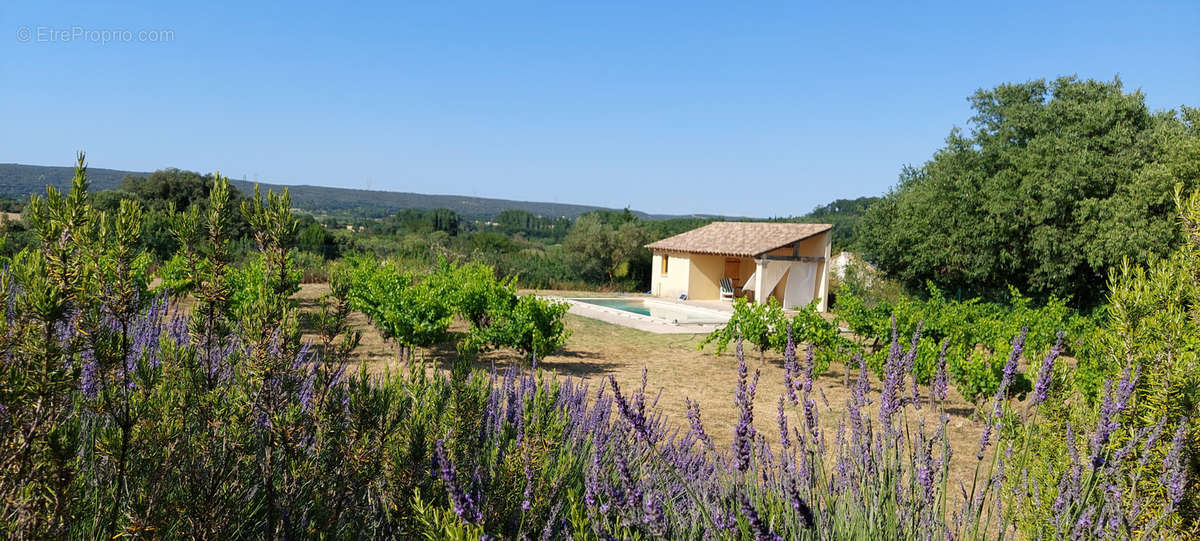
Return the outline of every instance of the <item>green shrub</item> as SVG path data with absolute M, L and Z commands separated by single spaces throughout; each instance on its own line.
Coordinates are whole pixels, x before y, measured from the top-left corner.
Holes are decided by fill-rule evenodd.
M 721 328 L 714 331 L 705 337 L 698 346 L 699 350 L 711 343 L 716 343 L 715 354 L 720 355 L 727 349 L 730 343 L 740 339 L 752 344 L 758 349 L 760 360 L 767 349 L 775 349 L 781 351 L 786 341 L 786 327 L 787 321 L 778 299 L 770 297 L 767 303 L 750 303 L 744 298 L 737 298 L 734 303 L 734 310 L 728 322 Z
M 969 400 L 975 401 L 991 395 L 999 382 L 1002 369 L 1011 352 L 1013 337 L 1027 331 L 1025 358 L 1041 358 L 1057 340 L 1057 332 L 1067 333 L 1066 354 L 1093 330 L 1094 319 L 1080 315 L 1066 305 L 1066 300 L 1052 296 L 1042 305 L 1035 307 L 1030 299 L 1010 287 L 1008 304 L 990 303 L 975 298 L 962 301 L 947 299 L 940 289 L 928 282 L 926 299 L 904 296 L 891 300 L 865 298 L 849 286 L 838 293 L 838 315 L 856 334 L 865 339 L 870 350 L 865 356 L 869 366 L 881 375 L 887 350 L 883 346 L 891 342 L 891 317 L 895 318 L 897 333 L 902 336 L 912 335 L 920 325 L 924 339 L 918 347 L 913 373 L 920 383 L 928 383 L 933 377 L 942 341 L 948 340 L 947 362 L 948 371 L 960 393 Z M 1029 380 L 1019 374 L 1013 390 L 1019 394 L 1029 389 Z
M 517 302 L 515 279 L 511 278 L 504 280 L 497 279 L 494 270 L 490 267 L 481 263 L 471 263 L 460 265 L 443 259 L 435 270 L 426 279 L 437 284 L 436 288 L 446 294 L 448 301 L 458 316 L 462 318 L 474 328 L 481 328 L 489 325 L 494 314 L 510 310 Z
M 363 312 L 386 339 L 396 341 L 402 361 L 407 360 L 413 347 L 427 347 L 443 341 L 448 337 L 448 330 L 453 320 L 453 312 L 445 289 L 449 287 L 444 281 L 434 280 L 415 281 L 413 276 L 400 270 L 394 263 L 383 261 L 367 256 L 360 256 L 353 259 L 348 268 L 351 282 L 349 297 L 353 308 Z
M 523 295 L 508 309 L 497 305 L 489 314 L 490 324 L 483 332 L 483 342 L 492 347 L 513 347 L 528 358 L 545 356 L 560 349 L 571 333 L 565 329 L 563 318 L 570 306 L 566 303 L 540 298 L 534 295 Z
M 1181 512 L 1184 519 L 1195 528 L 1200 520 L 1200 425 L 1197 414 L 1200 409 L 1200 191 L 1185 195 L 1177 185 L 1175 197 L 1184 239 L 1177 250 L 1163 257 L 1152 257 L 1146 266 L 1135 266 L 1126 261 L 1110 276 L 1106 318 L 1098 330 L 1088 335 L 1086 346 L 1078 355 L 1077 387 L 1093 403 L 1102 399 L 1102 382 L 1118 373 L 1127 365 L 1141 367 L 1142 379 L 1136 390 L 1133 412 L 1135 426 L 1151 427 L 1160 419 L 1191 419 L 1191 428 L 1187 434 L 1189 462 L 1186 484 L 1190 487 L 1188 503 Z M 1162 490 L 1152 480 L 1140 490 Z M 1151 464 L 1161 464 L 1161 460 L 1151 460 Z
M 313 283 L 324 283 L 329 281 L 329 274 L 326 261 L 322 256 L 308 251 L 300 250 L 293 250 L 291 254 L 292 259 L 300 274 L 300 283 L 312 284 Z
M 825 319 L 817 310 L 816 306 L 819 301 L 815 299 L 805 307 L 796 307 L 796 313 L 791 320 L 793 337 L 796 342 L 813 344 L 816 364 L 815 371 L 821 373 L 828 369 L 830 362 L 835 360 L 846 362 L 851 358 L 856 346 L 849 340 L 840 334 L 836 319 L 832 322 Z
M 706 336 L 697 347 L 702 349 L 709 344 L 715 343 L 714 353 L 719 355 L 726 351 L 730 343 L 740 338 L 753 345 L 759 350 L 760 360 L 768 348 L 782 354 L 787 344 L 787 329 L 790 322 L 795 343 L 812 343 L 818 372 L 825 371 L 832 360 L 847 360 L 854 350 L 854 344 L 840 335 L 836 322 L 829 322 L 816 310 L 817 300 L 804 307 L 797 307 L 795 315 L 789 320 L 777 299 L 770 297 L 767 303 L 749 303 L 745 298 L 737 298 L 734 303 L 734 311 L 727 324 Z

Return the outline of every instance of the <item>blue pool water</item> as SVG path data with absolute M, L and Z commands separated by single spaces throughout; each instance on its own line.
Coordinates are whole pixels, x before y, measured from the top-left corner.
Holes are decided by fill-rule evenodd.
M 642 299 L 600 298 L 580 298 L 576 301 L 614 309 L 682 324 L 687 323 L 725 323 L 729 318 L 707 310 L 692 309 L 686 306 L 669 304 L 658 302 L 648 302 Z

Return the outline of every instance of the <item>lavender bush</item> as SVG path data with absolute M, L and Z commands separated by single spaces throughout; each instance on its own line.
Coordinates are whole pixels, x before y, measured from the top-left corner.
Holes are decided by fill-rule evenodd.
M 269 195 L 243 211 L 258 231 L 260 281 L 231 293 L 223 231 L 224 180 L 219 178 L 208 217 L 190 211 L 176 215 L 182 257 L 195 302 L 188 313 L 149 293 L 136 249 L 138 208 L 130 202 L 110 217 L 89 208 L 82 157 L 73 188 L 66 197 L 54 191 L 32 205 L 43 244 L 0 271 L 0 297 L 6 306 L 0 332 L 0 534 L 17 538 L 193 537 L 197 538 L 656 539 L 925 539 L 1167 537 L 1188 533 L 1175 513 L 1189 496 L 1186 476 L 1188 419 L 1163 418 L 1150 430 L 1127 423 L 1142 373 L 1134 366 L 1109 383 L 1103 404 L 1086 425 L 1057 413 L 1064 403 L 1054 396 L 1057 348 L 1043 362 L 1030 411 L 1019 411 L 1009 396 L 1025 336 L 1015 338 L 986 414 L 986 429 L 974 457 L 974 475 L 965 483 L 952 482 L 944 354 L 928 392 L 912 376 L 921 333 L 906 346 L 893 338 L 878 391 L 862 358 L 849 361 L 858 371 L 851 396 L 834 410 L 814 380 L 814 352 L 786 338 L 784 392 L 775 401 L 775 419 L 755 419 L 761 377 L 746 365 L 740 341 L 734 398 L 739 417 L 730 446 L 719 445 L 705 429 L 700 404 L 688 400 L 686 425 L 669 420 L 647 390 L 648 374 L 633 388 L 611 379 L 589 382 L 543 376 L 535 366 L 473 371 L 468 350 L 446 373 L 413 362 L 403 374 L 349 373 L 344 362 L 356 339 L 344 323 L 349 301 L 339 286 L 320 317 L 319 349 L 298 340 L 288 247 L 293 229 L 286 196 Z M 1126 466 L 1154 461 L 1159 490 L 1144 490 L 1143 469 Z M 1044 453 L 1054 440 L 1068 449 L 1061 461 Z

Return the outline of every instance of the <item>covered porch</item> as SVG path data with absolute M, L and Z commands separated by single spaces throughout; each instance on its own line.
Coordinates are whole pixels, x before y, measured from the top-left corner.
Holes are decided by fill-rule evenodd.
M 661 297 L 685 298 L 689 301 L 722 301 L 728 303 L 739 297 L 758 303 L 774 296 L 786 310 L 804 306 L 818 298 L 818 310 L 825 311 L 828 282 L 827 264 L 831 254 L 831 226 L 824 224 L 804 224 L 748 222 L 717 222 L 649 245 L 654 252 L 654 265 L 660 272 L 652 293 Z M 732 286 L 731 291 L 723 289 L 723 283 Z
M 816 298 L 820 298 L 825 286 L 825 258 L 820 256 L 776 256 L 756 258 L 749 256 L 723 256 L 700 254 L 691 254 L 692 272 L 688 294 L 688 300 L 710 304 L 729 304 L 734 298 L 745 298 L 752 303 L 772 297 L 787 309 L 805 306 Z M 721 287 L 722 279 L 728 279 L 734 288 L 732 296 L 722 295 Z M 823 301 L 818 307 L 824 312 Z

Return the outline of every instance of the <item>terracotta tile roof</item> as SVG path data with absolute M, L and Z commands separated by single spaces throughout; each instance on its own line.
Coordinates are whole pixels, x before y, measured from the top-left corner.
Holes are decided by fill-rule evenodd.
M 655 250 L 661 250 L 735 256 L 756 256 L 832 229 L 832 224 L 771 223 L 765 222 L 715 222 L 708 225 L 648 244 L 645 247 Z

